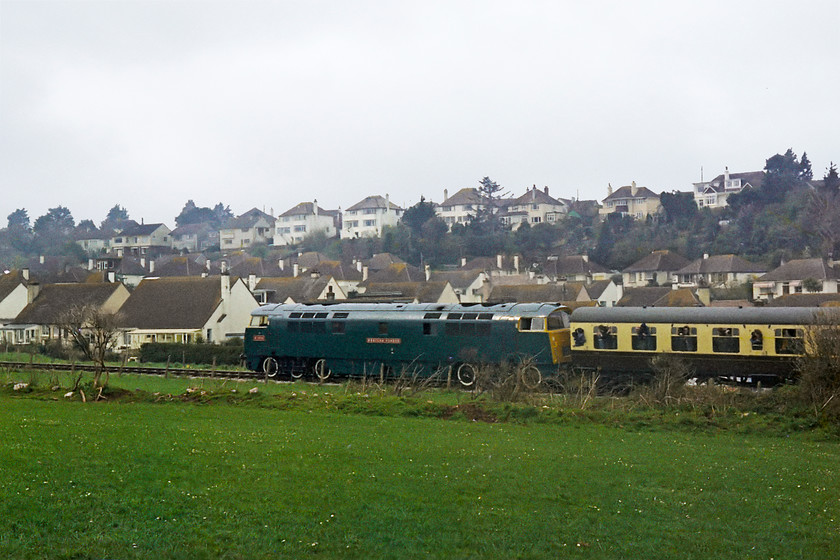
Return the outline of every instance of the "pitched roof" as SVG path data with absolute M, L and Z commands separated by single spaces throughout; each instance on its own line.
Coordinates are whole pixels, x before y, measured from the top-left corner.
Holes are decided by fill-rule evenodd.
M 387 266 L 387 267 L 372 274 L 369 277 L 362 285 L 367 286 L 371 284 L 380 283 L 420 282 L 425 282 L 425 273 L 417 267 L 404 262 L 402 263 L 394 263 Z
M 22 274 L 20 270 L 13 270 L 6 274 L 0 274 L 0 301 L 2 301 L 12 293 L 21 284 L 26 285 L 27 283 Z
M 680 288 L 682 289 L 672 290 L 653 303 L 653 307 L 699 307 L 704 306 L 695 293 L 689 288 Z
M 438 301 L 449 284 L 445 281 L 424 282 L 409 281 L 405 282 L 379 282 L 369 283 L 365 292 L 353 298 L 359 299 L 389 302 L 398 301 L 416 301 L 420 303 L 434 303 Z
M 471 286 L 484 272 L 479 269 L 471 269 L 469 270 L 443 271 L 435 271 L 430 274 L 430 281 L 448 281 L 454 289 L 463 290 Z
M 391 253 L 376 253 L 366 263 L 370 271 L 377 271 L 382 270 L 393 264 L 404 263 L 405 261 L 398 256 Z
M 671 290 L 669 287 L 641 287 L 637 288 L 625 288 L 623 297 L 616 303 L 616 306 L 623 307 L 636 307 L 651 306 L 660 299 L 668 295 Z
M 581 282 L 563 282 L 559 283 L 535 284 L 494 285 L 488 298 L 489 303 L 501 302 L 546 302 L 575 301 L 581 296 L 581 292 L 585 290 L 585 285 Z
M 201 276 L 202 274 L 211 273 L 219 274 L 220 271 L 218 266 L 211 266 L 208 270 L 207 263 L 209 262 L 202 254 L 189 254 L 191 255 L 173 256 L 168 256 L 155 262 L 155 268 L 153 274 L 159 277 L 176 277 Z
M 542 270 L 553 272 L 555 271 L 554 264 L 556 264 L 556 272 L 558 276 L 565 276 L 598 273 L 606 273 L 611 272 L 606 267 L 590 260 L 586 257 L 581 255 L 572 255 L 570 256 L 560 257 L 554 262 L 547 261 Z
M 612 280 L 601 280 L 592 282 L 586 285 L 586 289 L 590 297 L 594 300 L 596 300 L 601 297 L 601 296 L 607 288 L 612 282 Z
M 771 300 L 767 303 L 767 307 L 824 307 L 840 305 L 840 294 L 834 293 L 804 293 L 800 294 L 790 294 L 778 297 Z
M 730 254 L 725 255 L 713 255 L 695 260 L 675 272 L 678 274 L 698 274 L 721 273 L 760 273 L 765 271 L 766 267 L 746 260 L 736 255 Z
M 272 216 L 263 212 L 256 208 L 252 208 L 252 209 L 235 218 L 230 219 L 223 225 L 222 229 L 240 229 L 253 227 L 260 219 L 265 219 L 268 223 L 273 225 L 276 219 Z
M 691 263 L 688 259 L 668 250 L 659 250 L 651 253 L 627 267 L 622 272 L 628 273 L 657 271 L 672 272 L 680 269 Z
M 347 208 L 346 211 L 355 211 L 363 209 L 380 208 L 389 208 L 395 210 L 401 211 L 404 209 L 393 203 L 378 195 L 369 196 L 357 203 Z
M 338 281 L 353 281 L 358 282 L 362 280 L 362 273 L 350 264 L 345 264 L 339 261 L 321 261 L 310 269 L 309 272 L 318 273 L 323 276 L 331 276 Z
M 748 184 L 756 189 L 761 186 L 765 173 L 762 171 L 754 171 L 752 172 L 729 173 L 730 180 L 741 179 L 742 183 L 742 187 Z M 723 192 L 725 188 L 725 174 L 720 174 L 709 182 L 709 187 L 717 192 Z
M 268 303 L 283 303 L 290 298 L 297 303 L 315 303 L 333 278 L 329 276 L 319 276 L 315 277 L 307 275 L 289 278 L 264 278 L 257 283 L 256 291 L 266 291 Z
M 17 317 L 14 322 L 18 324 L 30 324 L 53 325 L 60 322 L 60 316 L 71 306 L 92 305 L 100 307 L 118 290 L 126 288 L 120 283 L 70 283 L 66 284 L 51 284 L 43 285 L 34 301 L 26 306 Z
M 221 280 L 218 275 L 208 277 L 182 277 L 148 278 L 142 280 L 120 310 L 124 316 L 123 326 L 131 328 L 156 329 L 201 329 L 221 302 Z M 231 287 L 236 279 L 231 278 Z
M 185 235 L 201 235 L 214 230 L 214 229 L 208 222 L 200 222 L 198 223 L 186 224 L 175 228 L 175 229 L 170 232 L 171 237 L 179 237 Z
M 452 206 L 475 205 L 485 204 L 486 200 L 479 192 L 476 188 L 463 188 L 439 204 L 439 206 Z
M 792 260 L 765 274 L 758 278 L 758 281 L 780 281 L 803 280 L 807 278 L 813 278 L 817 280 L 834 279 L 840 278 L 840 272 L 837 267 L 829 266 L 825 260 L 821 258 L 809 258 Z
M 313 215 L 315 212 L 315 203 L 311 202 L 301 202 L 292 208 L 281 214 L 279 217 L 288 217 L 306 215 Z M 318 214 L 334 217 L 338 215 L 338 210 L 325 210 L 318 205 Z
M 535 186 L 531 189 L 526 190 L 526 193 L 515 199 L 508 201 L 508 205 L 513 206 L 527 204 L 546 204 L 560 206 L 567 206 L 565 202 L 551 197 L 548 193 L 543 190 L 537 189 Z
M 245 257 L 231 266 L 229 270 L 231 275 L 244 278 L 252 274 L 259 278 L 270 277 L 290 277 L 293 272 L 290 268 L 281 269 L 277 260 L 271 260 L 254 257 Z
M 167 227 L 161 223 L 153 223 L 151 224 L 136 224 L 123 230 L 120 235 L 125 236 L 145 236 L 150 235 L 156 231 L 159 227 Z
M 636 187 L 636 192 L 634 195 L 632 191 L 633 186 L 622 186 L 604 199 L 604 201 L 617 199 L 653 198 L 659 199 L 660 195 L 656 194 L 645 187 Z

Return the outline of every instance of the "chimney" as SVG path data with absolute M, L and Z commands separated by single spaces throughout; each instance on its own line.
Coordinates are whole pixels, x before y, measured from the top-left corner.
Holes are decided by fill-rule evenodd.
M 424 267 L 425 276 L 425 280 L 428 282 L 430 279 L 431 272 L 430 267 L 430 265 L 426 264 Z
M 39 259 L 40 264 L 44 264 L 45 262 L 45 256 L 40 254 Z
M 443 199 L 444 201 L 448 199 L 448 189 L 444 189 L 443 194 Z
M 631 184 L 631 196 L 633 196 L 635 197 L 638 191 L 638 189 L 635 181 L 632 181 Z
M 293 266 L 293 277 L 298 277 L 298 276 L 300 272 L 300 268 L 298 263 L 294 263 Z
M 465 257 L 461 257 L 461 267 L 462 267 L 466 266 L 467 262 L 467 258 Z
M 39 294 L 40 292 L 40 284 L 37 282 L 32 282 L 27 285 L 27 303 L 32 303 Z
M 362 281 L 366 281 L 368 278 L 369 273 L 369 269 L 367 265 L 362 266 Z
M 533 187 L 531 191 L 532 197 L 531 196 L 533 202 L 534 201 L 536 200 L 536 187 L 534 184 Z
M 250 291 L 253 292 L 255 291 L 257 282 L 256 279 L 256 275 L 253 273 L 249 273 L 248 278 L 248 286 Z
M 724 188 L 728 187 L 730 179 L 730 175 L 729 173 L 728 166 L 725 167 L 724 180 Z
M 220 272 L 222 275 L 229 274 L 227 267 L 227 261 L 223 260 L 221 261 L 220 262 Z M 209 270 L 209 265 L 208 268 Z
M 318 210 L 318 206 L 317 199 L 314 199 L 313 206 L 313 212 L 316 218 L 317 218 L 319 214 Z
M 284 269 L 284 261 L 283 259 L 279 259 L 278 262 L 278 266 L 281 271 L 285 270 Z
M 116 281 L 116 275 L 115 271 L 108 271 L 107 275 L 109 284 L 110 283 L 115 283 Z
M 703 255 L 703 259 L 706 260 L 709 258 L 709 254 L 708 253 L 704 253 Z
M 119 247 L 121 248 L 117 248 L 117 256 L 118 258 L 122 258 L 124 256 L 124 252 L 123 248 Z
M 610 196 L 613 194 L 613 190 L 611 184 L 612 183 L 608 183 L 608 187 L 607 192 L 608 192 L 608 196 Z
M 145 269 L 146 267 L 146 261 L 145 257 L 141 257 L 140 260 L 140 266 Z
M 498 254 L 497 257 L 497 268 L 501 270 L 503 266 L 503 256 L 500 254 Z
M 589 258 L 588 255 L 582 255 L 582 258 L 583 262 L 587 263 L 589 262 Z
M 549 188 L 548 186 L 544 186 L 544 192 L 547 196 L 549 193 Z
M 520 270 L 520 260 L 519 255 L 515 255 L 514 258 L 514 267 L 516 274 L 519 274 Z
M 220 276 L 221 282 L 221 297 L 223 302 L 229 301 L 231 293 L 230 276 L 228 271 L 223 271 Z
M 95 264 L 95 260 L 91 258 L 91 259 L 88 260 L 88 270 L 94 270 Z
M 24 268 L 21 270 L 21 274 L 24 280 L 25 281 L 29 281 L 30 277 L 30 269 L 28 268 Z
M 707 307 L 711 305 L 710 294 L 710 289 L 707 287 L 701 287 L 697 289 L 696 295 L 698 299 L 703 305 Z
M 150 274 L 154 273 L 155 267 L 155 261 L 152 259 L 150 259 L 149 262 L 149 272 Z
M 363 270 L 363 264 L 361 260 L 355 260 L 356 269 L 361 273 Z

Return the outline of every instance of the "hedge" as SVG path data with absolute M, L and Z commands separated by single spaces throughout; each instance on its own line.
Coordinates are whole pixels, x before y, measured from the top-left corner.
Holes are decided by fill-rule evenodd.
M 217 365 L 239 365 L 241 361 L 240 357 L 243 352 L 243 346 L 240 340 L 238 343 L 227 343 L 223 345 L 209 344 L 155 343 L 142 344 L 139 358 L 141 362 L 154 362 L 159 363 L 168 362 L 187 364 L 212 364 L 214 360 Z

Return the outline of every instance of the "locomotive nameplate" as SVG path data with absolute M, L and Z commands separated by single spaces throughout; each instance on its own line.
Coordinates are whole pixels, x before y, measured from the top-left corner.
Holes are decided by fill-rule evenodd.
M 261 335 L 253 335 L 252 340 L 261 342 L 265 341 L 265 335 L 259 334 Z
M 401 344 L 401 338 L 378 338 L 370 337 L 365 340 L 369 344 Z

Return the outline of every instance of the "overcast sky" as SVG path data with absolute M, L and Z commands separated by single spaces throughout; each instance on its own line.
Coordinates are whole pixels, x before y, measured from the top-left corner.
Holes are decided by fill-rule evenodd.
M 692 183 L 724 172 L 761 170 L 767 158 L 790 147 L 811 159 L 815 177 L 821 178 L 830 161 L 840 162 L 840 0 L 515 2 L 405 1 L 81 1 L 0 0 L 0 228 L 14 209 L 26 208 L 32 221 L 56 205 L 68 206 L 77 222 L 88 217 L 98 224 L 116 203 L 126 208 L 131 218 L 175 226 L 174 219 L 189 198 L 202 207 L 222 202 L 238 214 L 256 206 L 277 214 L 313 198 L 325 209 L 345 208 L 376 193 L 407 207 L 423 197 L 434 202 L 489 175 L 516 197 L 534 184 L 561 198 L 604 199 L 607 187 L 636 183 L 655 191 L 690 190 Z

